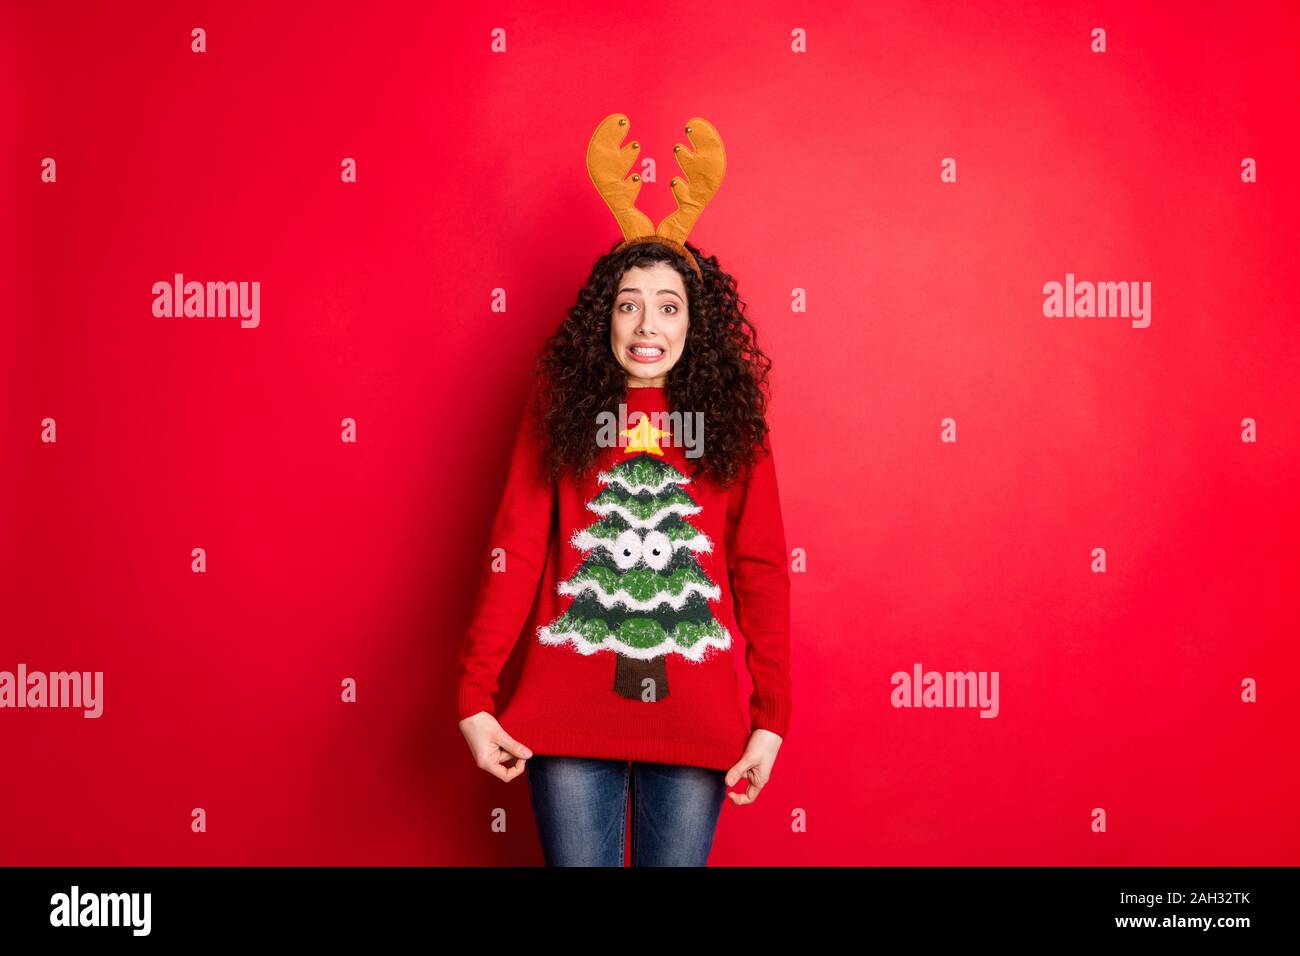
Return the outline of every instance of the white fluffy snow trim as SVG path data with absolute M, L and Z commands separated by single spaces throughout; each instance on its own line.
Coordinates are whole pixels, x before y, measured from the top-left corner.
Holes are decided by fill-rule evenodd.
M 611 513 L 618 513 L 631 527 L 646 530 L 653 530 L 662 519 L 664 515 L 675 513 L 683 517 L 696 514 L 703 510 L 699 505 L 692 506 L 677 502 L 658 510 L 648 519 L 638 519 L 621 504 L 597 505 L 593 502 L 588 502 L 587 508 L 593 512 L 603 517 Z
M 640 483 L 630 483 L 622 476 L 609 471 L 603 471 L 598 474 L 598 482 L 603 485 L 619 485 L 633 494 L 645 491 L 658 495 L 671 484 L 683 485 L 690 484 L 691 480 L 688 476 L 667 474 L 657 485 L 651 485 Z
M 667 653 L 676 653 L 696 662 L 701 660 L 711 646 L 724 650 L 731 646 L 731 637 L 723 626 L 721 637 L 707 636 L 701 637 L 691 648 L 684 648 L 669 637 L 659 644 L 648 648 L 632 648 L 612 635 L 607 636 L 600 644 L 590 642 L 577 632 L 555 632 L 545 625 L 536 629 L 539 642 L 550 645 L 560 645 L 572 643 L 576 651 L 586 656 L 605 650 L 609 650 L 631 658 L 649 660 Z
M 580 551 L 587 552 L 602 547 L 613 553 L 615 540 L 602 538 L 592 535 L 589 530 L 583 529 L 574 532 L 571 536 L 570 541 L 571 546 Z M 712 553 L 712 544 L 709 538 L 702 533 L 697 533 L 693 538 L 682 540 L 672 541 L 674 549 L 687 548 L 693 552 Z
M 720 587 L 716 585 L 708 587 L 697 582 L 689 582 L 677 596 L 661 594 L 652 599 L 643 601 L 635 599 L 622 588 L 612 594 L 608 594 L 594 581 L 588 580 L 576 585 L 564 581 L 557 583 L 556 592 L 563 595 L 577 596 L 585 591 L 591 591 L 605 609 L 613 608 L 617 604 L 622 603 L 632 610 L 641 611 L 652 611 L 666 604 L 679 611 L 692 593 L 698 593 L 711 600 L 720 600 Z

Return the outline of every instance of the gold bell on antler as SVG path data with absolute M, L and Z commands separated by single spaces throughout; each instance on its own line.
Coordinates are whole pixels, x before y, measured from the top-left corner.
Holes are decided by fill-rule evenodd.
M 592 182 L 614 215 L 624 237 L 615 252 L 639 243 L 658 242 L 683 256 L 698 277 L 702 275 L 694 256 L 683 245 L 704 208 L 717 191 L 725 174 L 725 149 L 716 129 L 707 121 L 699 117 L 691 118 L 685 128 L 692 149 L 676 143 L 673 152 L 686 178 L 674 177 L 669 185 L 678 208 L 656 226 L 634 205 L 642 183 L 638 174 L 626 177 L 639 152 L 639 142 L 621 145 L 628 130 L 628 117 L 617 112 L 604 118 L 593 133 L 587 149 L 587 166 Z

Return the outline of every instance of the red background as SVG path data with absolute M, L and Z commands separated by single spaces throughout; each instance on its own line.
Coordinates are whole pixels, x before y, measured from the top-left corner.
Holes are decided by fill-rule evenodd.
M 734 274 L 776 368 L 773 425 L 789 546 L 807 551 L 807 573 L 794 574 L 793 723 L 768 786 L 752 807 L 723 806 L 713 864 L 1295 864 L 1297 429 L 1295 28 L 1287 5 L 939 4 L 566 4 L 463 5 L 9 4 L 4 11 L 5 244 L 5 523 L 0 670 L 104 670 L 105 716 L 62 710 L 0 710 L 0 864 L 419 864 L 540 863 L 525 780 L 505 785 L 474 767 L 451 712 L 454 667 L 532 358 L 617 230 L 582 166 L 586 141 L 602 116 L 621 111 L 660 171 L 639 202 L 656 222 L 670 210 L 671 147 L 694 114 L 714 122 L 728 149 L 728 177 L 691 237 Z M 918 660 L 928 669 L 999 671 L 1002 713 L 891 708 L 889 676 Z M 187 279 L 262 282 L 262 324 L 152 316 L 153 282 Z M 1042 285 L 1079 278 L 1152 282 L 1152 322 L 1044 318 Z M 338 440 L 342 418 L 358 420 L 358 444 Z M 190 572 L 191 548 L 207 548 L 208 573 Z M 359 182 L 340 183 L 340 161 L 357 158 Z M 208 53 L 190 52 L 192 27 L 207 29 Z M 1259 443 L 1240 442 L 1242 418 L 1258 421 Z M 1258 160 L 1259 183 L 1241 182 L 1242 158 Z M 343 678 L 357 678 L 358 703 L 339 701 Z M 45 416 L 58 421 L 57 444 L 38 440 Z M 58 183 L 39 181 L 45 156 L 58 160 Z M 940 443 L 940 420 L 952 416 L 959 442 Z M 1108 52 L 1090 52 L 1092 28 L 1107 29 Z M 1094 547 L 1107 549 L 1108 573 L 1089 571 Z M 507 30 L 507 54 L 489 52 L 494 27 Z M 958 182 L 939 181 L 942 158 L 957 160 Z M 207 833 L 190 832 L 192 808 L 208 811 Z M 1258 681 L 1258 703 L 1240 702 L 1244 677 Z M 808 53 L 790 52 L 792 29 L 807 30 Z M 507 833 L 489 830 L 494 807 L 507 809 Z M 1090 831 L 1092 808 L 1107 810 L 1107 833 Z M 506 314 L 488 309 L 496 287 L 508 290 Z M 790 310 L 794 288 L 807 290 L 808 312 Z

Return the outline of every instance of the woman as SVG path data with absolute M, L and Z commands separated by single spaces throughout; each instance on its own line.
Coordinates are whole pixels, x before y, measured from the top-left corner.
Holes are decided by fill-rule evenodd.
M 456 689 L 459 724 L 479 767 L 508 782 L 526 770 L 546 864 L 623 866 L 628 792 L 632 797 L 632 866 L 706 865 L 725 793 L 740 807 L 753 802 L 767 782 L 789 723 L 789 581 L 783 525 L 766 417 L 768 358 L 760 351 L 733 279 L 680 235 L 680 241 L 651 236 L 620 243 L 597 261 L 574 306 L 537 361 L 535 386 L 515 439 L 507 483 L 494 524 L 474 616 L 461 651 Z M 531 608 L 530 638 L 518 687 L 504 711 L 495 713 L 497 677 Z M 733 650 L 735 634 L 743 635 L 753 683 L 747 726 L 740 705 Z M 741 777 L 749 782 L 744 794 L 727 791 Z

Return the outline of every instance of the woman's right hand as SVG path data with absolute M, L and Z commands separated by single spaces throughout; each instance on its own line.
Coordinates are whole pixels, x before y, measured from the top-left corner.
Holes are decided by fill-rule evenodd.
M 481 711 L 460 721 L 459 725 L 474 756 L 477 766 L 506 782 L 512 780 L 524 771 L 526 760 L 533 755 L 530 749 L 516 741 L 502 728 L 493 715 L 485 711 Z

